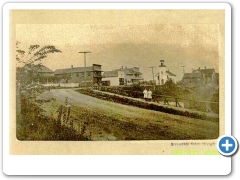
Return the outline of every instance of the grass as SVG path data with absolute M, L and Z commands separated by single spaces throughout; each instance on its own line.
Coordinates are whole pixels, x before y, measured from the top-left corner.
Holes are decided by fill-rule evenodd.
M 53 119 L 44 115 L 44 111 L 40 108 L 37 105 L 37 104 L 25 98 L 21 98 L 21 113 L 17 115 L 17 130 L 16 134 L 18 140 L 23 140 L 21 141 L 28 140 L 50 140 L 54 141 L 59 140 L 88 140 L 88 139 L 75 131 L 75 130 L 65 126 Z
M 190 117 L 191 118 L 207 120 L 219 121 L 219 118 L 211 117 L 207 116 L 204 114 L 197 113 L 185 111 L 182 111 L 168 107 L 159 106 L 154 104 L 150 104 L 145 102 L 139 102 L 139 101 L 123 97 L 121 97 L 114 95 L 103 94 L 103 93 L 93 91 L 89 89 L 79 89 L 78 92 L 94 97 L 104 100 L 123 104 L 128 105 L 134 106 L 146 109 L 158 111 L 167 113 L 172 114 Z

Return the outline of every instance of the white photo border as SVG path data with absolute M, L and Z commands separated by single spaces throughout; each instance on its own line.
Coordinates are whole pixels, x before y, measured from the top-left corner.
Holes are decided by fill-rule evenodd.
M 228 175 L 231 171 L 231 158 L 218 155 L 217 156 L 205 155 L 192 156 L 162 155 L 74 155 L 65 155 L 61 156 L 51 155 L 44 156 L 34 155 L 9 155 L 9 132 L 10 128 L 9 123 L 10 108 L 9 103 L 10 65 L 9 58 L 9 41 L 10 37 L 9 24 L 9 11 L 12 9 L 76 9 L 163 9 L 225 9 L 225 135 L 231 135 L 231 6 L 226 3 L 9 3 L 4 5 L 3 10 L 3 97 L 3 172 L 8 175 Z

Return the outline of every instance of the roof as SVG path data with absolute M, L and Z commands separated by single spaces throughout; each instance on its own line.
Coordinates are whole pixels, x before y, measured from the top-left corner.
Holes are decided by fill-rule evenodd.
M 84 68 L 86 67 L 79 67 L 71 68 L 66 72 L 68 73 L 72 73 L 83 72 L 87 71 L 86 72 L 94 71 L 93 70 L 92 66 L 88 67 Z
M 27 70 L 33 70 L 40 73 L 53 73 L 53 71 L 47 67 L 41 64 L 36 64 L 38 65 L 32 64 L 27 65 L 25 66 Z
M 124 71 L 125 74 L 128 75 L 133 74 L 137 74 L 141 75 L 143 73 L 139 72 L 139 68 L 137 67 L 133 68 L 125 68 L 117 69 L 115 70 Z
M 177 76 L 171 72 L 169 70 L 165 72 L 167 73 L 167 74 L 171 76 Z
M 159 67 L 166 67 L 166 66 L 162 64 L 163 65 L 159 65 Z
M 54 73 L 55 74 L 64 74 L 71 68 L 66 68 L 68 69 L 56 69 Z
M 183 79 L 189 79 L 198 78 L 202 78 L 202 77 L 201 73 L 184 73 Z
M 93 66 L 88 66 L 90 67 L 78 67 L 70 68 L 60 69 L 56 69 L 54 73 L 55 74 L 60 75 L 58 74 L 73 73 L 86 72 L 84 71 L 88 72 L 92 72 L 93 70 Z M 95 66 L 94 71 L 103 71 L 99 68 L 96 68 Z M 94 65 L 96 65 L 95 63 Z M 101 66 L 100 64 L 99 66 Z
M 93 64 L 93 66 L 101 66 L 103 65 L 97 64 Z
M 43 65 L 40 65 L 40 70 L 39 68 L 38 72 L 47 73 L 53 73 L 53 71 L 47 67 Z
M 213 69 L 196 69 L 198 70 L 193 70 L 193 72 L 199 72 L 203 74 L 212 74 L 216 71 Z
M 104 79 L 105 78 L 110 77 L 118 77 L 118 71 L 116 70 L 114 71 L 105 71 L 103 74 Z

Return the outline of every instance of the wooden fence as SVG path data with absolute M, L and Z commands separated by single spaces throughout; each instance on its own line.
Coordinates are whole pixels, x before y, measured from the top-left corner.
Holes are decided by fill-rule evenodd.
M 62 105 L 58 108 L 57 113 L 57 123 L 62 126 L 67 126 L 69 128 L 76 130 L 79 134 L 83 136 L 85 135 L 90 140 L 91 140 L 92 132 L 90 131 L 88 135 L 88 136 L 85 134 L 87 125 L 79 118 L 74 118 L 70 116 L 71 114 L 71 112 L 78 112 L 74 110 L 73 110 L 69 104 L 67 102 L 67 97 L 66 99 L 66 105 Z

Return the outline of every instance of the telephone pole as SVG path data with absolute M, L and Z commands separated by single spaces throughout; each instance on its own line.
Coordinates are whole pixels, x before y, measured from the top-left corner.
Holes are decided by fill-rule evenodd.
M 154 67 L 157 67 L 155 66 L 150 66 L 152 67 L 148 67 L 152 69 L 153 82 L 153 84 L 155 84 L 154 79 Z
M 81 51 L 83 52 L 78 52 L 84 54 L 84 68 L 85 66 L 84 71 L 84 80 L 85 88 L 87 86 L 86 83 L 86 54 L 88 53 L 92 53 L 89 51 Z

